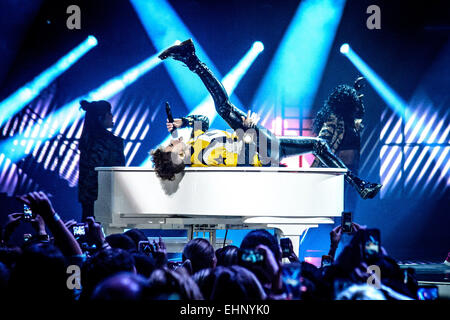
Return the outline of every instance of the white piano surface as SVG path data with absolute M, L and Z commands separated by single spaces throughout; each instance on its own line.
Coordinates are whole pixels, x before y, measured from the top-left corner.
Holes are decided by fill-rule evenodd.
M 305 230 L 323 223 L 334 223 L 333 217 L 340 217 L 343 210 L 344 180 L 345 169 L 329 168 L 244 167 L 189 167 L 182 173 L 177 175 L 175 181 L 164 181 L 157 177 L 154 169 L 138 167 L 97 167 L 99 183 L 98 199 L 95 203 L 95 215 L 109 234 L 127 227 L 173 229 L 209 225 L 211 229 L 220 228 L 257 228 L 262 227 L 279 229 L 286 236 L 299 236 Z

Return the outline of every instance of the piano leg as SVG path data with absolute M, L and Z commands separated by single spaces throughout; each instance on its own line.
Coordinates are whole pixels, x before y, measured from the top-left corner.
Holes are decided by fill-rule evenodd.
M 288 237 L 291 241 L 293 246 L 293 250 L 296 255 L 299 256 L 299 252 L 300 242 L 299 244 L 300 237 L 304 232 L 310 228 L 315 228 L 319 226 L 317 224 L 305 225 L 286 225 L 288 224 L 281 225 L 277 225 L 268 225 L 268 227 L 275 229 L 275 233 L 278 239 L 284 237 Z

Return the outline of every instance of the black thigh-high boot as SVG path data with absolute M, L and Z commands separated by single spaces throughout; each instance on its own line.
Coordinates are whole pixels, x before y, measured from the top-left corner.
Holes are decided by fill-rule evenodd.
M 342 160 L 333 153 L 325 140 L 314 137 L 279 137 L 280 145 L 280 153 L 281 157 L 284 157 L 292 155 L 298 155 L 312 152 L 320 161 L 328 167 L 343 168 L 348 170 L 344 179 L 354 187 L 363 199 L 373 198 L 378 192 L 382 185 L 379 184 L 367 182 L 359 178 L 351 171 L 347 167 L 342 161 Z

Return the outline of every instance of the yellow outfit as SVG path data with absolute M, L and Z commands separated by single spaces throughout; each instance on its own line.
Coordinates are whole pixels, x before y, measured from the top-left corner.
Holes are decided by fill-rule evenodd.
M 262 165 L 255 148 L 250 148 L 249 145 L 238 139 L 237 134 L 219 130 L 209 130 L 205 132 L 201 130 L 195 130 L 192 137 L 187 144 L 192 147 L 191 162 L 191 166 L 194 167 L 220 166 L 231 167 L 235 167 L 239 165 L 248 165 L 260 167 Z M 253 149 L 253 152 L 247 152 L 248 156 L 247 161 L 245 158 L 246 149 Z

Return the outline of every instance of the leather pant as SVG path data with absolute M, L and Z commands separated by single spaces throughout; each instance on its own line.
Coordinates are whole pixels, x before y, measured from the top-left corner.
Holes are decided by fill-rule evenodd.
M 256 132 L 257 140 L 256 142 L 258 154 L 263 165 L 275 166 L 279 166 L 280 159 L 289 156 L 313 153 L 327 167 L 347 168 L 343 162 L 332 152 L 325 140 L 315 137 L 305 137 L 301 136 L 297 137 L 277 137 L 266 128 L 258 124 L 254 128 Z M 204 63 L 200 62 L 195 55 L 188 63 L 188 67 L 198 75 L 211 95 L 215 104 L 216 111 L 227 123 L 233 130 L 246 129 L 241 117 L 247 118 L 247 114 L 232 104 L 223 86 Z

